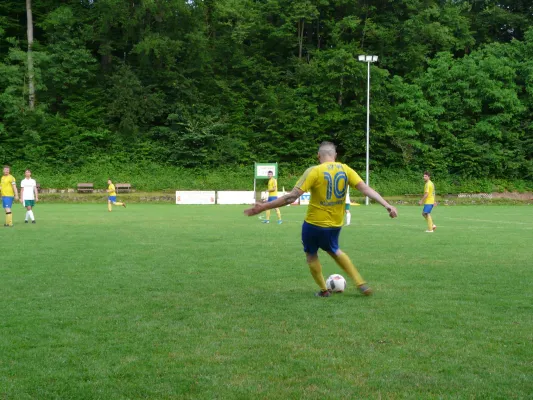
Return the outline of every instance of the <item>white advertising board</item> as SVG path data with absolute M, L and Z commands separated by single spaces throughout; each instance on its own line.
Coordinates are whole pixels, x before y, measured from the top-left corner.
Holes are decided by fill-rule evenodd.
M 217 204 L 255 204 L 254 194 L 255 196 L 254 191 L 217 191 Z
M 209 204 L 215 204 L 215 191 L 176 191 L 176 204 L 184 205 L 185 204 L 200 204 L 204 205 Z
M 302 205 L 308 205 L 310 200 L 310 192 L 306 192 L 302 194 L 299 199 L 300 200 L 299 204 Z

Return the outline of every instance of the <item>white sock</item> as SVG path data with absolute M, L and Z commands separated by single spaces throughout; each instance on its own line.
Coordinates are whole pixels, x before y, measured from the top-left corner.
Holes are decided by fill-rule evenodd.
M 27 221 L 29 217 L 29 211 L 27 211 L 25 217 L 25 221 Z
M 33 221 L 35 220 L 34 215 L 32 210 L 28 211 L 28 213 L 32 221 Z
M 346 225 L 350 225 L 351 221 L 351 213 L 346 213 Z

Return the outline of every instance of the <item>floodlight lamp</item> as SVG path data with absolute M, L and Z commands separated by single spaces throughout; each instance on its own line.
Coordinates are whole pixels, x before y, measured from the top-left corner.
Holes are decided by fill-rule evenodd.
M 372 62 L 377 62 L 378 60 L 378 56 L 372 56 Z
M 365 62 L 365 55 L 359 55 L 358 58 L 359 61 L 364 62 Z

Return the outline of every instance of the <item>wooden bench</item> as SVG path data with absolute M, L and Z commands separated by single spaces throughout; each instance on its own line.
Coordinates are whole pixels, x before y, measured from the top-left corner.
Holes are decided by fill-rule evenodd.
M 80 193 L 91 193 L 94 191 L 94 187 L 93 183 L 78 183 L 77 186 L 77 192 Z
M 115 184 L 116 193 L 129 193 L 131 190 L 131 184 L 127 183 L 119 183 Z

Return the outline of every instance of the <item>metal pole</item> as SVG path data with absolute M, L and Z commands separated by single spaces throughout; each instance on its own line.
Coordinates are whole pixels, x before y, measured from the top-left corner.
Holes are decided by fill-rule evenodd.
M 366 146 L 366 185 L 369 185 L 369 157 L 370 135 L 370 62 L 367 62 L 368 67 L 367 74 L 367 123 Z M 365 205 L 369 206 L 369 200 L 368 195 L 365 200 Z

